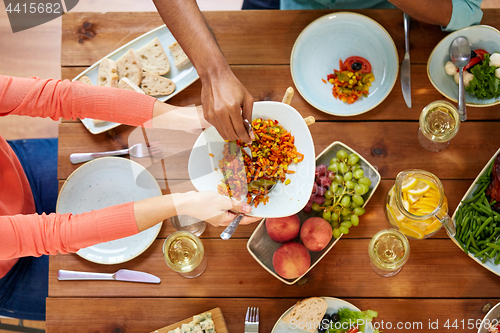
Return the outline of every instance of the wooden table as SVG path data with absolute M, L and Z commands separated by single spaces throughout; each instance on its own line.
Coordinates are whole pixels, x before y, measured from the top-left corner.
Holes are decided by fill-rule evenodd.
M 384 214 L 384 198 L 399 171 L 412 168 L 421 168 L 436 174 L 443 182 L 452 213 L 478 173 L 500 145 L 499 124 L 500 106 L 468 109 L 468 119 L 447 149 L 438 153 L 426 152 L 417 142 L 419 112 L 430 102 L 444 98 L 434 89 L 426 75 L 426 62 L 433 48 L 447 34 L 438 27 L 411 21 L 412 92 L 413 108 L 408 110 L 403 99 L 399 78 L 387 99 L 375 109 L 359 116 L 346 118 L 330 116 L 313 108 L 297 93 L 291 103 L 304 117 L 313 115 L 318 122 L 310 127 L 317 155 L 336 139 L 356 150 L 378 168 L 383 180 L 367 207 L 360 225 L 344 236 L 332 250 L 307 276 L 307 284 L 288 286 L 271 276 L 247 253 L 246 244 L 256 225 L 241 226 L 230 241 L 219 240 L 220 229 L 209 227 L 202 237 L 209 257 L 209 267 L 201 277 L 191 280 L 180 277 L 164 264 L 161 248 L 163 240 L 174 228 L 166 222 L 157 239 L 145 253 L 132 261 L 111 267 L 94 264 L 73 254 L 52 256 L 50 260 L 49 295 L 47 302 L 47 331 L 52 332 L 148 332 L 217 306 L 221 307 L 230 332 L 242 332 L 245 313 L 248 306 L 259 306 L 261 311 L 260 332 L 269 332 L 281 314 L 298 300 L 310 296 L 330 296 L 344 299 L 363 309 L 373 309 L 379 312 L 378 320 L 384 332 L 407 331 L 410 324 L 418 332 L 443 331 L 456 320 L 457 328 L 451 327 L 452 332 L 474 332 L 466 326 L 483 317 L 482 306 L 489 302 L 495 304 L 500 301 L 500 278 L 477 264 L 452 243 L 443 230 L 430 239 L 411 242 L 411 256 L 403 270 L 393 278 L 381 278 L 371 270 L 367 250 L 369 239 L 378 231 L 388 227 Z M 290 53 L 297 35 L 312 21 L 330 11 L 270 11 L 206 12 L 205 16 L 234 72 L 256 100 L 280 101 L 287 87 L 293 85 L 289 65 Z M 157 13 L 68 13 L 63 16 L 62 35 L 62 78 L 70 79 L 113 50 L 163 23 Z M 91 135 L 80 122 L 63 122 L 59 129 L 59 163 L 58 178 L 61 185 L 76 167 L 68 161 L 71 152 L 100 151 L 125 147 L 133 127 L 121 126 L 102 135 Z M 59 269 L 112 272 L 119 268 L 135 269 L 158 275 L 163 281 L 158 285 L 111 282 L 58 282 L 55 276 Z M 404 51 L 403 16 L 400 10 L 363 10 L 358 12 L 377 20 L 392 35 L 401 60 Z M 169 101 L 176 105 L 200 104 L 200 82 L 198 81 Z M 78 30 L 85 21 L 93 23 L 96 37 L 79 44 Z M 500 10 L 485 10 L 482 23 L 500 28 Z

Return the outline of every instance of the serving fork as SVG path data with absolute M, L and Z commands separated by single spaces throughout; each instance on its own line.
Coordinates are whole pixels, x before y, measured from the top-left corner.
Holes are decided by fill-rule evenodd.
M 245 320 L 245 326 L 244 333 L 258 333 L 259 331 L 259 308 L 253 307 L 248 307 Z
M 89 153 L 74 153 L 70 155 L 70 160 L 72 164 L 76 164 L 92 160 L 100 157 L 111 156 L 124 155 L 129 154 L 133 157 L 137 158 L 141 158 L 150 156 L 160 152 L 161 150 L 159 143 L 153 142 L 149 144 L 149 146 L 145 143 L 139 143 L 132 146 L 130 148 L 112 151 L 105 152 Z

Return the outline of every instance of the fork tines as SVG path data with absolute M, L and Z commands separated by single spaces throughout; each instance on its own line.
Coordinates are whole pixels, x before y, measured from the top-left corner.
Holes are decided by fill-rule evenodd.
M 253 307 L 248 307 L 245 320 L 246 323 L 259 323 L 259 308 Z

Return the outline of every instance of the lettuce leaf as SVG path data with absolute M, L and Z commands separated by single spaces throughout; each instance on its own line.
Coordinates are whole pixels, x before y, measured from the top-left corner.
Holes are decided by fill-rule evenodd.
M 329 333 L 342 333 L 346 332 L 353 326 L 358 326 L 359 332 L 365 332 L 366 326 L 367 323 L 372 321 L 372 319 L 378 316 L 377 312 L 372 310 L 362 311 L 352 311 L 347 308 L 342 308 L 337 311 L 340 318 L 338 322 L 331 325 L 334 326 L 327 331 Z
M 479 99 L 491 99 L 500 97 L 500 80 L 495 75 L 496 66 L 489 66 L 489 59 L 490 55 L 485 53 L 485 59 L 474 67 L 472 67 L 471 72 L 475 77 L 469 82 L 469 86 L 465 88 L 468 93 L 475 96 Z

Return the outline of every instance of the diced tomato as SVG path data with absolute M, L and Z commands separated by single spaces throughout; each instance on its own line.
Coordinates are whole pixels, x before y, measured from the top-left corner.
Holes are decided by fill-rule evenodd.
M 477 57 L 472 58 L 469 62 L 464 68 L 464 70 L 466 70 L 472 67 L 478 63 L 482 61 L 479 56 Z
M 484 56 L 485 54 L 489 54 L 488 52 L 482 49 L 476 49 L 478 50 L 474 50 L 474 51 L 478 57 L 482 60 L 484 60 Z
M 359 332 L 358 327 L 356 326 L 352 327 L 347 333 L 355 333 Z
M 351 69 L 352 64 L 357 63 L 355 62 L 361 63 L 362 67 L 361 70 L 357 70 L 357 72 L 364 73 L 371 73 L 372 67 L 371 69 L 371 65 L 369 61 L 362 57 L 357 56 L 353 56 L 346 59 L 343 65 L 346 69 L 351 71 L 353 69 Z

